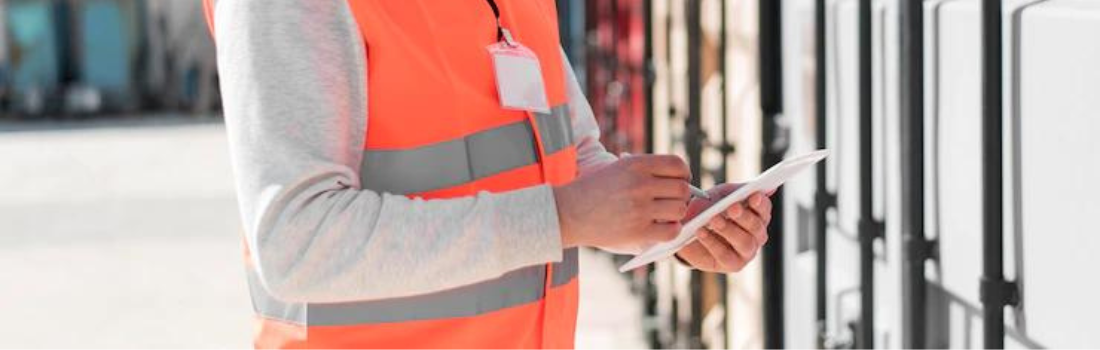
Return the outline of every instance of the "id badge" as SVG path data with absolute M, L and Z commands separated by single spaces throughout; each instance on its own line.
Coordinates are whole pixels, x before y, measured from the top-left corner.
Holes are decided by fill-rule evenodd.
M 550 112 L 539 61 L 534 52 L 521 44 L 515 43 L 497 42 L 487 47 L 492 57 L 496 79 L 498 94 L 503 108 L 510 109 L 544 113 Z

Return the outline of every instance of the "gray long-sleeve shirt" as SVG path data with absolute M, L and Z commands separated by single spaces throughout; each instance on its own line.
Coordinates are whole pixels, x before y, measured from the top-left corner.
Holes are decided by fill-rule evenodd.
M 216 1 L 215 20 L 217 51 L 228 136 L 248 248 L 265 286 L 278 299 L 301 302 L 330 302 L 400 297 L 443 290 L 494 278 L 517 268 L 561 260 L 562 246 L 553 191 L 546 185 L 504 193 L 482 193 L 471 197 L 426 201 L 361 189 L 359 172 L 367 121 L 367 59 L 357 25 L 345 1 L 255 0 Z M 599 128 L 574 76 L 569 72 L 567 84 L 573 128 L 578 140 L 578 160 L 581 176 L 615 159 L 599 142 Z

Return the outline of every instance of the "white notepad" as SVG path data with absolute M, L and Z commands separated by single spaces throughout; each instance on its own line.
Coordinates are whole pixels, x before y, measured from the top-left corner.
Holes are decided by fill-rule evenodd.
M 683 225 L 677 237 L 672 240 L 654 245 L 642 253 L 636 256 L 619 268 L 619 272 L 625 272 L 633 269 L 671 256 L 684 247 L 694 241 L 696 237 L 695 233 L 714 217 L 735 203 L 745 200 L 753 193 L 773 191 L 797 174 L 824 159 L 830 154 L 830 150 L 819 150 L 799 156 L 787 159 L 770 168 L 725 197 Z

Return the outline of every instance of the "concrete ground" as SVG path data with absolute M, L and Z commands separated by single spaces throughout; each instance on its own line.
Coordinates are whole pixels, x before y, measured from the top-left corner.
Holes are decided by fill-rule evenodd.
M 213 119 L 204 122 L 181 118 L 166 118 L 51 124 L 0 124 L 0 282 L 0 348 L 179 348 L 250 347 L 250 311 L 241 262 L 240 231 L 223 126 Z M 640 307 L 607 255 L 586 251 L 582 257 L 582 297 L 577 339 L 579 348 L 644 348 Z

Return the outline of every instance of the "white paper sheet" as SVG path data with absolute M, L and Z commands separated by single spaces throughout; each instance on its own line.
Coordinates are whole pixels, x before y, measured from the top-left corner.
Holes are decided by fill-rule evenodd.
M 683 225 L 677 237 L 670 241 L 657 244 L 638 255 L 620 267 L 619 271 L 624 272 L 671 256 L 682 248 L 694 241 L 696 237 L 695 233 L 714 217 L 735 203 L 745 200 L 753 193 L 773 191 L 797 174 L 824 159 L 830 154 L 830 150 L 819 150 L 785 160 L 767 170 L 717 202 Z

